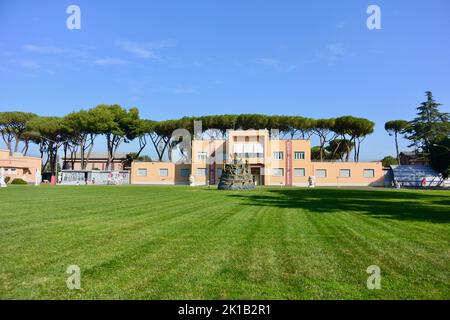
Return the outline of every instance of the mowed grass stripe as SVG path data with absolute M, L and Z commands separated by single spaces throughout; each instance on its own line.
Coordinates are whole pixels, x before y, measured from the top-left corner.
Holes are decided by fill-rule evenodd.
M 209 214 L 205 212 L 203 221 L 196 226 L 183 227 L 180 236 L 175 239 L 169 236 L 164 238 L 152 250 L 152 244 L 140 251 L 139 259 L 132 265 L 126 264 L 120 266 L 126 269 L 115 273 L 120 277 L 125 276 L 121 282 L 127 293 L 137 295 L 141 297 L 167 298 L 174 295 L 187 298 L 200 298 L 191 294 L 193 288 L 199 288 L 199 283 L 194 279 L 201 280 L 205 278 L 205 271 L 210 267 L 214 267 L 216 263 L 211 263 L 215 252 L 216 239 L 222 240 L 227 238 L 217 236 L 217 232 L 227 227 L 226 219 L 234 217 L 232 213 L 224 219 L 223 215 L 218 215 L 208 207 Z M 126 278 L 130 268 L 140 270 L 143 274 L 143 278 L 131 280 Z M 207 258 L 206 267 L 202 262 L 202 258 Z M 204 221 L 209 221 L 205 226 Z M 221 243 L 220 248 L 225 244 Z M 114 290 L 113 287 L 107 290 Z

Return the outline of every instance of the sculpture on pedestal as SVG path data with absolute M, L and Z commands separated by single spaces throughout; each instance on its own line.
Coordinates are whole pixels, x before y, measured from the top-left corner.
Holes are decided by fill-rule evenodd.
M 250 171 L 250 167 L 248 161 L 243 162 L 235 158 L 231 164 L 226 164 L 219 181 L 218 188 L 220 190 L 250 190 L 255 189 L 255 184 L 253 180 L 253 177 Z

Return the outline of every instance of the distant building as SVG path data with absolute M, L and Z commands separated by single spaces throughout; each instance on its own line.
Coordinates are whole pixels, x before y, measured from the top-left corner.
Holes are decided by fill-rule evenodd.
M 429 165 L 429 161 L 428 159 L 413 151 L 404 151 L 406 152 L 402 152 L 399 154 L 400 160 L 400 165 Z
M 177 164 L 166 162 L 133 162 L 131 168 L 131 184 L 174 184 L 213 185 L 218 184 L 225 164 L 231 162 L 235 157 L 249 162 L 254 181 L 257 185 L 308 186 L 309 177 L 314 176 L 317 186 L 384 186 L 384 173 L 381 162 L 317 162 L 311 161 L 311 140 L 282 140 L 271 137 L 268 130 L 229 130 L 227 139 L 205 140 L 194 139 L 192 143 L 191 164 Z
M 36 178 L 36 174 L 39 170 L 40 173 L 42 163 L 41 158 L 37 157 L 24 156 L 20 153 L 16 153 L 11 156 L 9 150 L 0 150 L 0 168 L 3 168 L 6 176 L 13 180 L 19 178 L 29 183 L 35 183 Z
M 107 166 L 107 162 L 108 158 L 107 153 L 96 152 L 92 152 L 85 169 L 89 171 L 92 170 L 108 170 Z M 67 157 L 62 157 L 63 165 L 63 170 L 69 170 L 73 169 L 78 171 L 81 170 L 81 156 L 78 152 L 72 159 L 69 154 Z M 111 170 L 124 170 L 123 163 L 126 159 L 126 153 L 117 152 L 112 165 Z

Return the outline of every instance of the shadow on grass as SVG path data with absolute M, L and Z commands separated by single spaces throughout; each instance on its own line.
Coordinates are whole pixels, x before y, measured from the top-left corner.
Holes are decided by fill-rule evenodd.
M 315 213 L 358 212 L 369 215 L 375 218 L 387 218 L 400 220 L 423 221 L 438 223 L 450 223 L 450 209 L 448 205 L 448 200 L 443 196 L 432 194 L 405 191 L 401 192 L 392 191 L 372 190 L 330 189 L 267 189 L 265 193 L 253 193 L 231 194 L 229 196 L 241 200 L 244 205 L 258 206 L 268 206 L 282 208 L 300 208 Z

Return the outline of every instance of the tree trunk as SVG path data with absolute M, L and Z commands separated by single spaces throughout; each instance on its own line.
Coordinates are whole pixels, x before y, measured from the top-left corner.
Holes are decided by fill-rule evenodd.
M 337 151 L 339 148 L 342 142 L 343 141 L 339 141 L 336 147 L 333 151 L 332 155 L 332 159 L 334 159 L 336 155 Z M 341 155 L 340 158 L 342 158 Z
M 67 163 L 67 152 L 69 145 L 68 147 L 69 142 L 65 142 L 64 145 L 63 150 L 64 154 L 63 169 L 66 169 Z
M 108 133 L 106 136 L 107 144 L 107 154 L 108 152 L 107 158 L 106 169 L 109 170 L 110 170 L 110 167 L 112 159 L 112 152 L 113 154 L 111 137 Z
M 325 143 L 324 138 L 320 137 L 320 151 L 319 149 L 320 153 L 319 151 L 320 155 L 320 162 L 323 162 L 323 150 Z
M 88 152 L 86 157 L 85 160 L 85 164 L 83 170 L 85 170 L 85 168 L 86 168 L 90 158 L 92 151 L 94 143 L 95 136 L 93 135 L 91 135 L 90 140 L 91 140 L 88 148 Z
M 29 146 L 29 142 L 28 140 L 24 140 L 24 146 L 22 150 L 22 153 L 25 157 L 27 154 Z
M 55 172 L 55 162 L 54 147 L 54 143 L 52 142 L 48 144 L 47 153 L 47 158 L 46 165 L 48 164 L 50 168 L 49 167 L 50 175 L 53 176 L 54 176 Z
M 398 141 L 398 135 L 396 131 L 395 134 L 395 139 L 396 149 L 396 153 L 397 157 L 398 165 L 400 165 L 399 148 Z
M 9 151 L 11 157 L 13 155 L 12 144 L 12 140 L 10 135 L 8 133 L 5 137 L 5 133 L 2 132 L 2 136 L 3 140 L 4 141 L 6 146 Z
M 20 140 L 16 137 L 15 142 L 14 148 L 14 152 L 15 154 L 18 150 L 18 148 Z
M 164 137 L 159 136 L 153 137 L 155 136 L 151 135 L 150 136 L 151 139 L 156 152 L 157 152 L 158 157 L 159 161 L 162 161 L 165 150 L 167 146 L 167 143 Z M 162 141 L 164 142 L 164 146 L 161 151 L 159 148 L 159 145 Z
M 139 143 L 140 147 L 136 155 L 136 158 L 138 158 L 143 150 L 146 146 L 147 145 L 147 141 L 145 135 L 140 137 L 139 138 Z
M 357 148 L 356 161 L 357 162 L 359 162 L 360 148 L 361 143 L 359 140 Z
M 113 162 L 114 161 L 116 152 L 121 142 L 122 138 L 122 137 L 114 135 L 115 136 L 106 135 L 107 140 L 108 156 L 106 166 L 108 170 L 112 170 Z
M 86 165 L 85 164 L 85 156 L 84 158 L 85 151 L 86 139 L 84 135 L 80 142 L 80 168 L 83 170 L 85 170 Z
M 345 158 L 345 162 L 348 162 L 350 157 L 351 152 L 351 148 L 353 144 L 353 142 L 352 138 L 350 138 L 349 143 L 347 146 L 347 150 Z
M 43 141 L 41 141 L 39 145 L 40 156 L 41 160 L 41 173 L 44 173 L 46 165 L 48 162 L 48 156 L 47 158 L 44 164 L 43 158 L 45 151 L 45 142 Z
M 70 158 L 71 166 L 71 170 L 74 170 L 75 165 L 76 151 L 77 150 L 72 150 L 71 153 L 71 160 Z
M 92 151 L 94 143 L 94 138 L 95 140 L 96 135 L 90 134 L 88 139 L 88 135 L 84 136 L 80 144 L 81 170 L 85 170 L 88 164 Z M 89 144 L 87 141 L 89 140 Z M 86 155 L 86 151 L 87 149 L 87 153 Z

